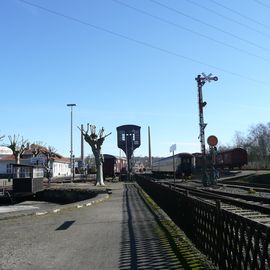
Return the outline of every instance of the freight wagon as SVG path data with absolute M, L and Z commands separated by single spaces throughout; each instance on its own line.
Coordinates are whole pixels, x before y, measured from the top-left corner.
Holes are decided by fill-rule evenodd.
M 243 167 L 241 166 L 247 165 L 248 161 L 247 151 L 245 149 L 239 148 L 236 148 L 228 150 L 218 153 L 216 159 L 216 165 L 217 167 L 226 168 L 232 169 L 236 167 L 240 169 Z
M 104 177 L 113 177 L 117 176 L 121 174 L 125 174 L 127 170 L 127 162 L 126 158 L 122 157 L 117 157 L 112 155 L 106 154 L 104 154 L 103 157 L 104 157 L 103 172 Z
M 218 168 L 224 169 L 226 168 L 230 169 L 237 168 L 241 169 L 243 165 L 247 165 L 248 161 L 248 157 L 247 152 L 245 149 L 239 148 L 234 148 L 232 149 L 220 152 L 217 153 L 215 159 L 215 167 Z M 195 153 L 193 154 L 194 158 L 194 166 L 197 171 L 201 169 L 202 167 L 202 154 L 200 153 Z M 206 155 L 206 167 L 210 167 L 211 165 L 211 159 L 210 155 Z

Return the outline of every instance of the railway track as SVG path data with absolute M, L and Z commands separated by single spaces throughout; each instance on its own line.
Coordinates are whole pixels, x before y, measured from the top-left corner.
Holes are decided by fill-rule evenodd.
M 178 226 L 184 230 L 187 235 L 197 246 L 201 251 L 212 259 L 222 269 L 269 269 L 270 263 L 270 247 L 269 243 L 270 239 L 270 206 L 269 201 L 263 199 L 259 202 L 252 200 L 247 200 L 246 197 L 239 198 L 230 196 L 230 193 L 222 194 L 215 193 L 215 188 L 203 188 L 201 184 L 188 181 L 188 183 L 176 183 L 171 179 L 157 180 L 151 177 L 146 177 L 142 176 L 137 179 L 139 183 L 175 221 Z
M 182 184 L 176 184 L 176 186 L 172 185 L 168 182 L 163 182 L 162 185 L 169 186 L 173 189 L 188 196 L 199 198 L 204 201 L 210 204 L 215 205 L 220 208 L 238 215 L 248 219 L 265 225 L 270 226 L 270 198 L 259 197 L 241 194 L 237 194 L 226 192 L 222 192 L 214 190 L 207 188 L 189 187 Z
M 243 182 L 235 180 L 227 179 L 229 180 L 223 180 L 219 181 L 219 184 L 229 185 L 243 187 L 243 188 L 248 187 L 256 188 L 260 189 L 264 189 L 269 190 L 270 188 L 270 183 L 268 184 L 259 183 L 249 182 Z

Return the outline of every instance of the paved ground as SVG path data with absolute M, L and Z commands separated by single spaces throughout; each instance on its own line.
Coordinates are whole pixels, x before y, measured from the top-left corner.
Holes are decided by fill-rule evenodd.
M 27 270 L 52 269 L 123 269 L 191 269 L 184 267 L 185 263 L 181 257 L 175 253 L 172 245 L 162 227 L 139 194 L 135 184 L 116 183 L 112 189 L 112 194 L 109 199 L 89 207 L 75 208 L 70 208 L 57 213 L 51 213 L 41 216 L 30 216 L 4 220 L 0 220 L 1 235 L 0 240 L 0 265 L 2 270 L 13 269 Z
M 107 182 L 105 187 L 96 186 L 92 183 L 87 183 L 65 183 L 51 184 L 48 188 L 46 183 L 45 188 L 49 189 L 58 190 L 56 189 L 65 190 L 74 190 L 78 191 L 83 190 L 88 190 L 97 192 L 97 196 L 94 197 L 85 201 L 66 205 L 60 205 L 56 203 L 52 203 L 48 202 L 34 200 L 34 201 L 28 200 L 20 203 L 7 205 L 6 203 L 0 204 L 0 220 L 31 214 L 34 215 L 38 215 L 55 211 L 58 212 L 63 209 L 70 208 L 77 208 L 77 206 L 87 205 L 102 201 L 108 197 L 107 190 L 113 186 L 115 188 L 118 184 Z M 8 201 L 7 199 L 4 201 Z
M 22 212 L 26 213 L 30 211 L 32 212 L 41 211 L 50 208 L 54 207 L 58 207 L 58 204 L 51 203 L 38 201 L 27 201 L 12 205 L 0 205 L 0 221 L 3 214 L 5 214 L 9 213 L 12 217 L 13 216 L 16 214 L 22 213 Z

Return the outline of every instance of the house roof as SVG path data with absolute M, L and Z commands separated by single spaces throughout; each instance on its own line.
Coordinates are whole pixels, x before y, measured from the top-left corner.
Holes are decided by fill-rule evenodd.
M 15 157 L 12 155 L 2 155 L 4 156 L 0 156 L 0 161 L 15 161 Z
M 56 156 L 52 158 L 52 160 L 58 162 L 69 163 L 70 161 L 70 159 L 59 155 L 60 156 Z M 0 161 L 8 161 L 13 162 L 15 161 L 15 157 L 12 155 L 2 155 L 4 156 L 0 156 Z M 22 161 L 26 161 L 30 159 L 32 156 L 33 158 L 33 154 L 29 157 L 28 153 L 27 155 L 23 155 L 21 158 Z

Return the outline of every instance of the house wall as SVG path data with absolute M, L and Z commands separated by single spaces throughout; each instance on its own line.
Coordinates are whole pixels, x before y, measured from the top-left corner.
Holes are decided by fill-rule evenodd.
M 8 169 L 8 167 L 10 168 L 10 166 L 7 165 L 11 162 L 9 161 L 0 161 L 0 176 L 5 177 L 7 176 L 7 174 L 11 173 L 10 169 Z
M 69 163 L 68 163 L 61 161 L 53 160 L 55 161 L 51 161 L 52 175 L 52 177 L 58 177 L 69 176 L 71 175 L 71 171 L 69 167 Z M 1 160 L 1 157 L 0 159 L 0 178 L 8 178 L 12 172 L 11 169 L 10 164 L 15 164 L 15 160 Z M 34 165 L 31 163 L 31 159 L 21 159 L 20 162 L 20 164 L 25 165 Z
M 53 173 L 53 177 L 58 177 L 69 176 L 71 175 L 71 171 L 69 167 L 69 164 L 55 161 L 52 164 Z

